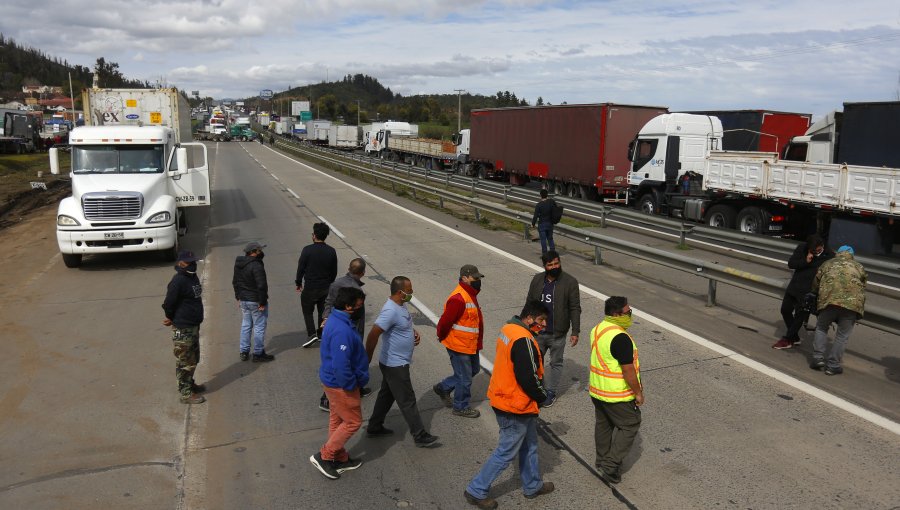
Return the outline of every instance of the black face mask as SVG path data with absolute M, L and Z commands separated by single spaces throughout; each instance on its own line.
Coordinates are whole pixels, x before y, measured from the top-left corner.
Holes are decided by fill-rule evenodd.
M 545 273 L 549 276 L 554 278 L 558 278 L 562 271 L 561 267 L 556 267 L 556 268 L 545 270 Z
M 195 274 L 197 270 L 197 262 L 190 262 L 187 266 L 183 267 L 176 264 L 175 268 L 177 272 L 182 272 L 191 274 Z
M 354 322 L 358 322 L 359 320 L 364 318 L 364 312 L 363 308 L 361 308 L 350 313 L 350 320 Z
M 259 260 L 263 260 L 264 256 L 265 256 L 264 252 L 258 252 L 257 256 L 255 257 Z
M 480 280 L 475 280 L 473 281 L 468 283 L 469 286 L 476 290 L 480 290 L 481 288 L 482 281 Z

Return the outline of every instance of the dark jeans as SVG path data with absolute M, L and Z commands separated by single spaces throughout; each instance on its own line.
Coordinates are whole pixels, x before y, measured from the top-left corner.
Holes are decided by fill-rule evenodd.
M 781 314 L 787 329 L 783 337 L 793 341 L 799 340 L 799 331 L 806 323 L 809 317 L 810 313 L 801 309 L 802 305 L 801 299 L 786 293 L 781 304 Z
M 446 378 L 439 384 L 444 391 L 449 392 L 453 392 L 454 397 L 453 408 L 457 410 L 465 409 L 469 407 L 471 396 L 471 386 L 473 377 L 480 371 L 480 358 L 478 353 L 472 354 L 466 354 L 457 352 L 447 349 L 454 374 Z
M 553 223 L 541 223 L 537 226 L 542 250 L 542 254 L 545 254 L 548 250 L 555 250 L 555 245 L 553 237 Z
M 622 462 L 629 452 L 639 430 L 641 421 L 641 411 L 633 401 L 610 403 L 591 397 L 590 398 L 595 408 L 595 429 L 596 467 L 609 474 L 618 474 Z
M 382 373 L 382 382 L 368 426 L 372 431 L 383 427 L 385 418 L 395 401 L 409 427 L 411 435 L 415 438 L 422 434 L 425 430 L 416 402 L 416 396 L 411 381 L 409 365 L 390 367 L 379 363 L 379 367 Z
M 318 334 L 323 315 L 325 302 L 328 292 L 328 288 L 320 289 L 310 289 L 304 288 L 300 295 L 301 305 L 301 309 L 303 314 L 308 337 Z M 318 314 L 318 319 L 315 323 L 313 320 L 313 310 L 315 306 Z

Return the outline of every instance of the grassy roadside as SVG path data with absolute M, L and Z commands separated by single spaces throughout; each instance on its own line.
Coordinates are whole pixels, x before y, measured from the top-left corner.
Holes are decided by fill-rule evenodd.
M 42 152 L 28 154 L 14 155 L 0 155 L 0 204 L 11 201 L 22 193 L 32 189 L 31 182 L 45 182 L 48 186 L 53 182 L 59 180 L 61 176 L 50 174 L 48 153 Z M 59 151 L 60 168 L 68 168 L 70 164 L 70 153 Z M 38 172 L 42 172 L 42 176 L 38 178 Z

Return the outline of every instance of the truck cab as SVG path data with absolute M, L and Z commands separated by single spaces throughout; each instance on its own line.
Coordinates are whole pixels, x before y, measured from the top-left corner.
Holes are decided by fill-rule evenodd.
M 811 125 L 805 135 L 793 137 L 785 149 L 782 160 L 816 163 L 835 163 L 839 132 L 843 114 L 839 111 L 833 111 Z

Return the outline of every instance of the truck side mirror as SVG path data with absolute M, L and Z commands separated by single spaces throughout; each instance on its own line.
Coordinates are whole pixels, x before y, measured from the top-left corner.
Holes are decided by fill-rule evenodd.
M 49 151 L 50 168 L 51 174 L 55 175 L 59 175 L 59 165 L 58 148 L 50 148 Z
M 187 149 L 182 147 L 176 149 L 176 166 L 179 174 L 187 173 L 188 169 Z

